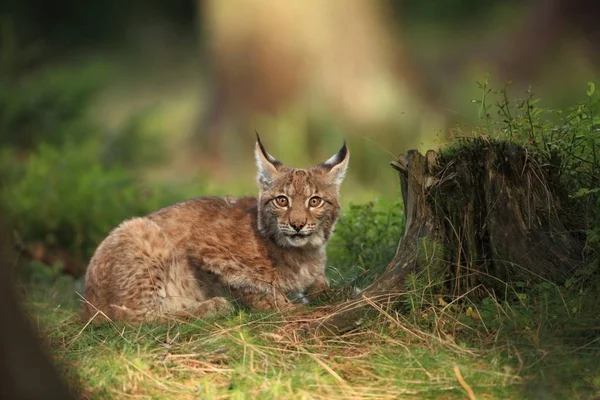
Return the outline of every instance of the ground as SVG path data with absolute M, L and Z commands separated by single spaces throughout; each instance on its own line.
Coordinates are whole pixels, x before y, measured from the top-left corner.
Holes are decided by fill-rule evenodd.
M 129 326 L 117 324 L 92 325 L 80 322 L 77 313 L 78 301 L 73 292 L 72 281 L 64 278 L 52 286 L 29 286 L 26 303 L 36 326 L 71 384 L 77 386 L 85 398 L 135 398 L 168 399 L 172 398 L 235 399 L 257 398 L 382 399 L 390 398 L 453 399 L 475 398 L 480 399 L 556 398 L 591 398 L 600 388 L 597 338 L 583 346 L 548 335 L 545 324 L 521 327 L 511 333 L 512 326 L 488 331 L 487 338 L 480 318 L 487 318 L 485 309 L 470 308 L 458 315 L 448 303 L 417 316 L 410 316 L 387 310 L 357 331 L 340 337 L 316 338 L 298 333 L 303 324 L 318 317 L 322 311 L 317 306 L 299 314 L 267 314 L 240 310 L 230 318 L 156 325 Z M 476 324 L 457 322 L 465 316 Z

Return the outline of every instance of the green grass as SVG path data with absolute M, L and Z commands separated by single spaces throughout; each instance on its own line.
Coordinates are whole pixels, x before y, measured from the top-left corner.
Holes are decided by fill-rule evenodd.
M 238 311 L 229 318 L 141 325 L 107 324 L 96 326 L 79 321 L 77 313 L 79 302 L 74 281 L 62 275 L 50 285 L 39 281 L 26 286 L 26 304 L 36 327 L 71 385 L 78 388 L 85 398 L 149 398 L 153 399 L 192 398 L 274 399 L 279 398 L 337 398 L 370 399 L 403 398 L 426 399 L 465 399 L 468 395 L 455 373 L 455 367 L 478 399 L 517 399 L 521 398 L 578 399 L 596 398 L 600 393 L 600 348 L 597 306 L 591 292 L 575 291 L 544 283 L 533 287 L 515 286 L 520 301 L 504 301 L 491 295 L 478 303 L 439 300 L 434 305 L 424 298 L 420 309 L 410 313 L 387 310 L 365 324 L 361 330 L 338 337 L 315 337 L 303 334 L 305 325 L 326 315 L 328 307 L 308 307 L 300 313 L 286 314 Z M 408 292 L 407 301 L 424 294 Z
M 62 289 L 39 288 L 31 293 L 28 303 L 38 327 L 71 384 L 79 386 L 82 393 L 91 398 L 232 398 L 236 399 L 255 398 L 465 398 L 465 392 L 456 377 L 453 367 L 458 366 L 464 379 L 481 398 L 516 398 L 522 378 L 502 355 L 459 346 L 451 338 L 432 335 L 398 315 L 383 316 L 368 329 L 341 337 L 320 339 L 295 335 L 305 318 L 316 318 L 311 313 L 305 316 L 239 312 L 230 318 L 159 325 L 130 326 L 107 324 L 100 326 L 85 325 L 78 320 L 73 299 L 69 298 L 59 307 L 54 305 Z
M 600 379 L 598 327 L 592 325 L 596 315 L 578 314 L 592 310 L 581 302 L 579 310 L 556 307 L 550 300 L 529 305 L 492 305 L 462 308 L 451 304 L 427 309 L 419 315 L 404 315 L 389 311 L 369 322 L 365 329 L 339 337 L 317 338 L 299 333 L 306 322 L 318 319 L 323 309 L 310 308 L 299 314 L 282 315 L 239 311 L 229 318 L 161 325 L 149 324 L 131 326 L 120 324 L 86 325 L 77 319 L 77 299 L 69 293 L 67 279 L 58 285 L 30 287 L 27 303 L 37 328 L 47 343 L 69 382 L 88 398 L 279 398 L 381 398 L 464 399 L 467 394 L 457 378 L 455 367 L 479 399 L 556 398 L 596 398 L 600 393 Z

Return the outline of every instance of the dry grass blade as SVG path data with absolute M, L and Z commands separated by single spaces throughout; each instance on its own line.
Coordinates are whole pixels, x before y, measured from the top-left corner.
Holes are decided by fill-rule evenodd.
M 468 394 L 470 400 L 476 400 L 476 397 L 473 390 L 472 389 L 467 383 L 464 379 L 462 375 L 458 366 L 459 365 L 454 365 L 454 372 L 456 376 L 456 377 L 460 384 L 465 390 Z
M 307 351 L 307 350 L 302 347 L 299 347 L 299 349 L 302 353 L 307 355 L 315 361 L 341 384 L 346 388 L 350 388 L 346 381 L 322 360 L 316 355 Z

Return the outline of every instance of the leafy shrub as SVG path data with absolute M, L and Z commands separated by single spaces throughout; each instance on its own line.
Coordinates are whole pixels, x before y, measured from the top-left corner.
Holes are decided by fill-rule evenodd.
M 124 219 L 149 212 L 178 197 L 149 186 L 139 180 L 136 174 L 139 167 L 162 161 L 161 142 L 156 136 L 148 140 L 147 133 L 152 131 L 150 109 L 131 117 L 118 132 L 111 132 L 100 122 L 90 116 L 90 108 L 94 99 L 107 80 L 111 64 L 96 60 L 73 60 L 65 66 L 46 63 L 40 68 L 24 67 L 36 64 L 27 58 L 31 49 L 16 53 L 17 33 L 15 29 L 6 29 L 0 35 L 4 43 L 10 45 L 0 63 L 0 200 L 14 227 L 17 240 L 26 246 L 31 244 L 40 245 L 44 248 L 65 251 L 84 262 L 107 233 Z
M 31 154 L 20 172 L 14 172 L 11 180 L 6 183 L 1 197 L 15 226 L 25 242 L 40 241 L 52 247 L 58 247 L 88 257 L 93 249 L 106 234 L 111 229 L 125 218 L 146 213 L 157 207 L 156 196 L 147 188 L 137 182 L 132 174 L 121 168 L 107 168 L 98 163 L 100 147 L 95 140 L 75 145 L 70 141 L 59 147 L 42 144 Z
M 331 242 L 328 246 L 329 266 L 329 275 L 334 285 L 349 283 L 355 286 L 362 287 L 384 268 L 394 255 L 405 225 L 403 207 L 401 200 L 392 201 L 378 200 L 360 205 L 350 205 L 349 210 L 342 215 L 337 225 Z
M 69 67 L 51 66 L 23 73 L 8 61 L 18 62 L 17 58 L 0 62 L 0 112 L 0 201 L 12 221 L 18 241 L 25 245 L 33 243 L 49 248 L 64 250 L 83 261 L 89 257 L 98 243 L 113 228 L 124 219 L 149 212 L 164 204 L 167 199 L 162 193 L 137 180 L 136 171 L 139 167 L 163 160 L 160 139 L 146 140 L 146 132 L 151 130 L 149 123 L 150 112 L 143 112 L 129 119 L 119 131 L 110 132 L 101 123 L 90 117 L 89 110 L 93 100 L 104 84 L 109 69 L 107 64 L 96 61 L 74 62 Z
M 0 141 L 5 146 L 10 146 L 20 150 L 32 149 L 40 141 L 53 144 L 61 144 L 66 137 L 72 140 L 80 140 L 99 134 L 99 128 L 85 115 L 94 96 L 103 83 L 106 70 L 102 64 L 94 63 L 83 67 L 71 68 L 57 67 L 49 68 L 30 74 L 23 78 L 5 75 L 0 81 Z

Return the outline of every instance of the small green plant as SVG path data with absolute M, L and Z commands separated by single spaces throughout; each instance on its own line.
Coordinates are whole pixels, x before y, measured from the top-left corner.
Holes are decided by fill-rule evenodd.
M 600 281 L 599 267 L 600 241 L 600 159 L 597 153 L 600 146 L 600 97 L 593 82 L 589 82 L 584 100 L 566 110 L 554 110 L 542 108 L 539 99 L 535 98 L 533 91 L 528 88 L 523 99 L 510 99 L 508 84 L 499 90 L 493 90 L 490 78 L 478 83 L 482 96 L 474 101 L 479 109 L 480 123 L 474 129 L 474 136 L 483 137 L 483 142 L 494 140 L 506 141 L 520 145 L 526 149 L 528 157 L 538 163 L 546 174 L 552 192 L 559 200 L 560 217 L 566 229 L 586 243 L 584 264 L 565 282 L 565 287 L 575 292 L 579 290 L 595 292 Z M 528 296 L 527 292 L 515 287 L 519 282 L 507 283 L 507 295 L 514 299 Z M 445 153 L 450 159 L 457 150 L 466 148 L 460 140 L 451 144 Z
M 482 116 L 488 127 L 487 132 L 495 137 L 512 141 L 524 146 L 547 167 L 550 173 L 558 178 L 558 182 L 568 191 L 571 198 L 576 199 L 586 198 L 586 206 L 591 207 L 592 217 L 587 223 L 596 226 L 600 220 L 600 157 L 598 153 L 600 146 L 600 97 L 593 82 L 589 82 L 585 100 L 566 110 L 553 110 L 541 108 L 531 89 L 527 90 L 525 99 L 510 100 L 507 86 L 494 93 L 499 99 L 494 106 L 497 111 L 497 118 L 492 117 L 488 111 Z M 492 90 L 485 86 L 486 93 Z
M 545 169 L 552 190 L 561 200 L 561 212 L 568 213 L 572 210 L 578 210 L 572 215 L 564 216 L 565 227 L 587 242 L 585 264 L 568 283 L 569 285 L 587 283 L 595 284 L 599 278 L 600 238 L 600 96 L 594 82 L 588 82 L 584 100 L 565 110 L 555 110 L 543 108 L 531 89 L 527 90 L 524 98 L 511 99 L 509 95 L 509 84 L 497 91 L 492 89 L 490 79 L 477 83 L 482 92 L 482 97 L 474 101 L 480 109 L 481 126 L 475 129 L 475 134 L 500 140 L 505 140 L 521 145 L 528 151 L 528 155 L 536 160 Z
M 378 200 L 361 205 L 350 205 L 349 210 L 343 214 L 337 225 L 331 242 L 328 247 L 329 262 L 330 276 L 335 285 L 350 284 L 360 287 L 371 281 L 374 276 L 382 271 L 394 255 L 399 241 L 403 233 L 405 223 L 404 219 L 403 206 L 401 200 L 392 201 Z

